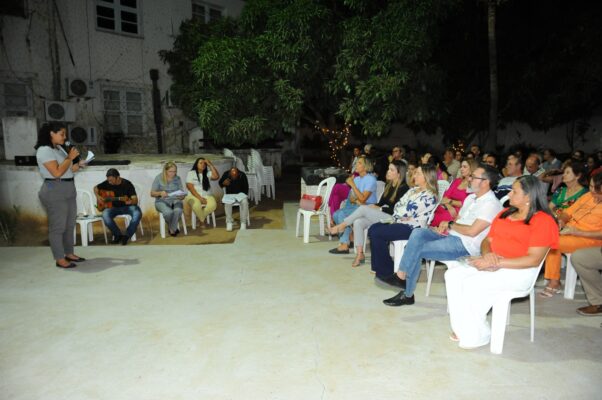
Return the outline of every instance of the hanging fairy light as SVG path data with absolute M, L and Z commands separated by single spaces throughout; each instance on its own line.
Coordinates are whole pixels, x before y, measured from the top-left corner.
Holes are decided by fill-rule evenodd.
M 350 132 L 350 125 L 345 124 L 343 128 L 339 130 L 337 129 L 330 129 L 325 127 L 321 127 L 318 121 L 316 121 L 313 128 L 320 132 L 327 137 L 330 153 L 330 158 L 334 165 L 340 168 L 343 168 L 340 158 L 340 154 L 343 149 L 345 149 L 348 144 Z

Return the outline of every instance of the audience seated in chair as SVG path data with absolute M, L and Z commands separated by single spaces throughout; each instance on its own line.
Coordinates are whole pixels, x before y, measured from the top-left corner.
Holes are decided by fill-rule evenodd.
M 468 195 L 467 189 L 469 188 L 469 178 L 479 164 L 474 160 L 467 160 L 462 161 L 460 169 L 461 177 L 454 180 L 449 187 L 443 194 L 438 206 L 435 210 L 434 217 L 429 226 L 438 227 L 441 222 L 454 220 L 457 216 L 459 211 L 462 206 L 464 201 Z
M 556 221 L 548 207 L 545 193 L 537 178 L 530 176 L 522 176 L 514 183 L 510 195 L 510 207 L 502 212 L 493 220 L 489 234 L 481 246 L 481 256 L 472 258 L 445 272 L 445 277 L 451 328 L 450 340 L 458 342 L 459 348 L 470 349 L 487 345 L 491 338 L 491 330 L 487 321 L 488 312 L 504 292 L 528 290 L 536 279 L 540 264 L 548 250 L 556 248 L 558 244 L 558 233 Z
M 505 170 L 505 177 L 498 182 L 497 187 L 491 187 L 495 192 L 496 197 L 500 199 L 506 196 L 510 191 L 514 182 L 518 177 L 523 175 L 523 163 L 521 159 L 514 154 L 510 154 L 507 158 Z
M 380 222 L 372 225 L 369 229 L 368 234 L 371 246 L 371 266 L 377 277 L 382 279 L 393 274 L 393 260 L 389 253 L 389 242 L 399 240 L 406 240 L 414 229 L 427 226 L 431 216 L 437 204 L 437 184 L 435 166 L 428 164 L 423 164 L 415 171 L 414 180 L 416 186 L 410 189 L 395 205 L 392 217 L 388 223 Z
M 246 229 L 246 219 L 245 219 L 249 212 L 248 195 L 249 191 L 249 187 L 246 174 L 235 167 L 234 167 L 224 173 L 219 181 L 219 185 L 223 188 L 226 195 L 236 195 L 243 194 L 246 196 L 239 196 L 240 198 L 236 202 L 239 206 L 240 221 L 241 223 L 240 228 L 242 230 Z M 227 231 L 232 231 L 233 219 L 232 215 L 233 203 L 231 202 L 224 202 L 224 205 L 226 217 L 226 223 Z
M 550 209 L 558 215 L 576 201 L 588 191 L 588 171 L 586 166 L 581 162 L 572 162 L 570 160 L 564 164 L 562 179 L 563 184 L 553 193 L 552 198 L 549 204 Z
M 590 247 L 583 249 L 577 250 L 573 253 L 571 258 L 573 266 L 580 278 L 589 305 L 577 309 L 578 313 L 585 316 L 602 316 L 602 247 Z
M 496 185 L 499 175 L 495 169 L 487 165 L 481 165 L 471 174 L 470 183 L 473 193 L 467 197 L 455 221 L 442 221 L 437 228 L 417 229 L 413 231 L 405 248 L 400 263 L 398 272 L 384 277 L 383 281 L 392 285 L 404 288 L 399 294 L 390 299 L 385 300 L 385 304 L 392 306 L 398 306 L 415 303 L 414 294 L 420 271 L 421 259 L 427 259 L 443 261 L 452 260 L 465 256 L 475 256 L 479 254 L 480 244 L 488 232 L 491 222 L 503 207 L 490 189 Z
M 377 203 L 376 193 L 377 187 L 377 179 L 370 173 L 372 170 L 372 164 L 367 158 L 360 158 L 356 165 L 356 173 L 359 175 L 355 177 L 351 176 L 346 180 L 346 184 L 351 188 L 344 207 L 336 211 L 333 216 L 335 224 L 340 224 L 344 219 L 350 215 L 361 205 L 368 205 Z M 343 231 L 339 239 L 339 246 L 328 251 L 333 254 L 349 254 L 349 248 L 351 227 L 346 227 Z
M 155 197 L 155 208 L 163 217 L 168 226 L 170 236 L 177 236 L 179 232 L 178 224 L 183 212 L 183 200 L 186 194 L 180 194 L 172 195 L 172 193 L 184 193 L 184 188 L 181 179 L 177 174 L 177 165 L 172 161 L 168 161 L 163 167 L 163 171 L 155 177 L 151 187 L 151 197 Z
M 374 224 L 384 219 L 389 219 L 393 213 L 395 205 L 399 200 L 408 190 L 408 188 L 404 181 L 406 169 L 405 164 L 398 160 L 394 160 L 389 166 L 386 177 L 387 181 L 384 192 L 377 204 L 367 205 L 362 205 L 346 218 L 339 224 L 330 228 L 330 233 L 333 235 L 343 231 L 347 226 L 353 226 L 354 240 L 356 251 L 356 257 L 351 267 L 356 267 L 365 262 L 365 258 L 363 250 L 364 246 L 364 231 Z
M 562 253 L 571 253 L 579 249 L 591 247 L 602 247 L 602 172 L 590 179 L 589 192 L 583 195 L 572 205 L 561 212 L 558 216 L 560 228 L 560 237 L 558 249 L 550 251 L 545 262 L 545 272 L 544 276 L 548 281 L 546 288 L 539 294 L 543 297 L 551 297 L 561 292 L 560 274 Z
M 93 188 L 97 199 L 97 209 L 102 212 L 102 216 L 104 223 L 111 231 L 113 235 L 112 244 L 120 243 L 125 246 L 135 233 L 142 217 L 142 213 L 138 205 L 138 199 L 134 185 L 130 181 L 120 177 L 119 171 L 114 168 L 110 168 L 106 174 L 107 179 Z M 124 235 L 121 231 L 113 219 L 120 215 L 129 215 L 131 218 Z
M 219 179 L 218 171 L 210 160 L 201 157 L 196 159 L 187 175 L 186 182 L 186 186 L 188 190 L 185 200 L 190 206 L 192 210 L 196 215 L 202 227 L 206 217 L 215 211 L 217 205 L 215 198 L 211 193 L 210 188 L 210 180 L 215 180 Z M 209 177 L 209 171 L 211 171 L 211 175 Z

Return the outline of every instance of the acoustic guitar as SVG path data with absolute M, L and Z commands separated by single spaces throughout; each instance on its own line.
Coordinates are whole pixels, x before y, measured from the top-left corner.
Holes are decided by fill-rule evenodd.
M 96 208 L 97 206 L 98 211 L 102 211 L 106 208 L 112 208 L 113 206 L 112 202 L 118 201 L 123 202 L 129 200 L 129 196 L 122 196 L 116 197 L 114 191 L 108 190 L 99 190 L 99 198 L 103 199 L 104 202 L 102 203 L 98 200 Z

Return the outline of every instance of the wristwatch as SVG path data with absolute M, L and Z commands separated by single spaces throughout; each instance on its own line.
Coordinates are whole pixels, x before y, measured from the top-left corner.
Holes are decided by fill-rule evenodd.
M 454 221 L 449 221 L 448 224 L 448 230 L 451 229 L 451 228 L 454 223 Z

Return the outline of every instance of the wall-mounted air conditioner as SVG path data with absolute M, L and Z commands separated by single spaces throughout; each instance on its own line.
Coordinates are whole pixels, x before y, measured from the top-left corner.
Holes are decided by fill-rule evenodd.
M 93 81 L 89 81 L 82 79 L 77 78 L 73 79 L 68 79 L 66 84 L 67 92 L 68 97 L 77 97 L 92 98 L 96 96 L 96 88 Z
M 97 145 L 98 141 L 96 129 L 92 127 L 69 126 L 69 139 L 73 145 L 92 146 Z
M 45 107 L 46 121 L 58 121 L 71 122 L 75 121 L 76 117 L 76 109 L 74 103 L 55 101 L 45 101 Z

